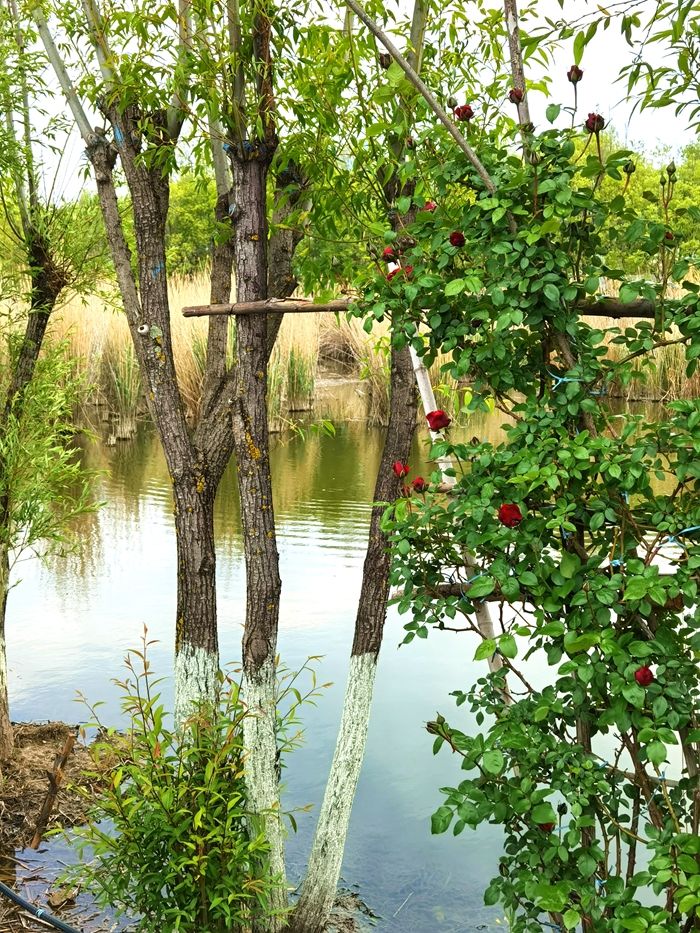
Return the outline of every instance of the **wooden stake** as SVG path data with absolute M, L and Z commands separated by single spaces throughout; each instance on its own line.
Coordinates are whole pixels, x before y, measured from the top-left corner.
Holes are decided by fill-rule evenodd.
M 76 740 L 76 734 L 71 732 L 67 737 L 61 752 L 55 756 L 53 771 L 47 771 L 49 783 L 49 789 L 44 800 L 37 822 L 35 832 L 29 847 L 35 850 L 39 847 L 58 794 L 64 775 L 64 770 Z

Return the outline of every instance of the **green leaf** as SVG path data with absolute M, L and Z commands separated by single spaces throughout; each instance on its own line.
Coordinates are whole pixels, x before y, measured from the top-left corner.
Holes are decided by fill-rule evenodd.
M 453 817 L 453 811 L 449 808 L 445 806 L 441 806 L 432 814 L 431 821 L 431 830 L 432 834 L 439 834 L 443 833 L 448 829 Z
M 484 660 L 492 657 L 496 650 L 496 642 L 494 638 L 489 638 L 481 642 L 476 649 L 474 656 L 474 660 Z
M 462 292 L 465 288 L 467 283 L 464 279 L 454 279 L 447 283 L 444 292 L 445 296 L 453 296 Z
M 550 303 L 554 304 L 558 304 L 560 300 L 560 294 L 559 290 L 556 285 L 551 283 L 547 283 L 543 289 L 543 293 Z
M 503 769 L 505 762 L 503 754 L 500 750 L 492 749 L 485 752 L 482 759 L 482 766 L 485 771 L 491 774 L 500 774 Z
M 532 809 L 531 816 L 532 823 L 540 824 L 557 823 L 557 817 L 551 804 L 546 802 L 537 805 Z
M 499 652 L 505 657 L 511 659 L 517 657 L 517 646 L 515 638 L 509 634 L 505 634 L 498 639 L 498 646 Z
M 479 576 L 468 586 L 466 593 L 469 598 L 473 599 L 477 599 L 492 593 L 496 585 L 494 579 L 489 576 Z
M 635 683 L 625 685 L 621 691 L 624 698 L 633 706 L 637 708 L 642 708 L 644 705 L 646 695 L 644 689 Z
M 580 922 L 581 916 L 575 909 L 568 909 L 563 916 L 563 920 L 564 924 L 567 929 L 575 929 Z
M 559 115 L 561 109 L 561 105 L 557 104 L 549 104 L 546 109 L 546 118 L 550 123 L 554 123 Z
M 659 766 L 667 759 L 666 747 L 663 742 L 656 740 L 648 745 L 646 749 L 648 759 L 655 766 Z

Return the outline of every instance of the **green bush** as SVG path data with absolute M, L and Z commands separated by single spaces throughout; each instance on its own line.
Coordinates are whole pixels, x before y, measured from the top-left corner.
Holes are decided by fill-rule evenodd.
M 167 726 L 168 719 L 147 656 L 148 642 L 144 639 L 143 651 L 133 651 L 126 657 L 127 678 L 116 682 L 122 692 L 122 707 L 131 722 L 125 734 L 102 728 L 94 707 L 89 707 L 101 732 L 91 748 L 94 769 L 86 774 L 87 782 L 100 789 L 90 806 L 89 822 L 71 837 L 82 861 L 69 870 L 69 881 L 88 887 L 102 905 L 137 918 L 140 929 L 152 931 L 226 931 L 248 929 L 253 922 L 269 916 L 268 900 L 273 886 L 268 866 L 268 845 L 246 806 L 242 725 L 246 713 L 240 700 L 238 684 L 223 677 L 215 704 L 194 714 L 180 733 Z

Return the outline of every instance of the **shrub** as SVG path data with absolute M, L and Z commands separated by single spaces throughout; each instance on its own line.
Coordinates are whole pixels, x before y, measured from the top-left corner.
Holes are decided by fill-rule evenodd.
M 91 749 L 94 768 L 85 778 L 100 790 L 90 809 L 89 824 L 77 830 L 71 840 L 82 860 L 69 870 L 69 881 L 79 881 L 94 893 L 99 903 L 121 914 L 136 915 L 140 930 L 221 932 L 247 929 L 253 922 L 269 916 L 269 896 L 276 881 L 269 881 L 268 846 L 254 817 L 246 810 L 245 766 L 241 724 L 247 713 L 239 697 L 238 684 L 222 676 L 215 704 L 197 709 L 179 733 L 171 729 L 147 656 L 148 643 L 144 637 L 143 650 L 130 652 L 125 661 L 128 673 L 124 681 L 115 681 L 122 692 L 122 707 L 130 721 L 125 735 L 102 727 L 94 706 L 89 707 L 100 732 Z

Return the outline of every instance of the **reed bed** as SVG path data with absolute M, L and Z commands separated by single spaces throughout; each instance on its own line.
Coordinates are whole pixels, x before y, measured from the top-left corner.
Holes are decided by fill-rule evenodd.
M 274 430 L 281 430 L 300 413 L 313 408 L 319 371 L 362 380 L 363 409 L 355 414 L 370 424 L 387 424 L 389 408 L 389 329 L 386 321 L 375 325 L 370 335 L 365 332 L 359 319 L 325 314 L 298 314 L 285 317 L 269 365 L 268 401 L 270 422 Z M 114 420 L 114 436 L 128 435 L 145 409 L 141 382 L 126 321 L 115 295 L 101 294 L 83 298 L 71 297 L 51 317 L 50 336 L 67 341 L 86 383 L 92 387 L 89 402 L 101 409 L 103 421 Z M 169 289 L 174 360 L 183 401 L 189 418 L 195 418 L 199 410 L 206 357 L 207 319 L 182 317 L 182 306 L 208 302 L 209 280 L 206 272 L 190 278 L 173 277 Z M 614 394 L 626 399 L 665 400 L 700 396 L 700 373 L 686 379 L 682 347 L 672 346 L 659 349 L 629 385 L 614 387 Z M 449 374 L 449 357 L 440 357 L 430 369 L 438 406 L 447 409 L 458 424 L 469 417 L 463 410 L 469 400 L 469 385 L 464 381 L 457 383 Z M 604 331 L 620 326 L 620 322 L 598 318 L 589 322 Z M 233 321 L 228 346 L 232 357 L 235 352 Z M 612 343 L 608 350 L 612 357 L 620 353 Z M 615 294 L 609 286 L 603 286 L 606 294 Z

